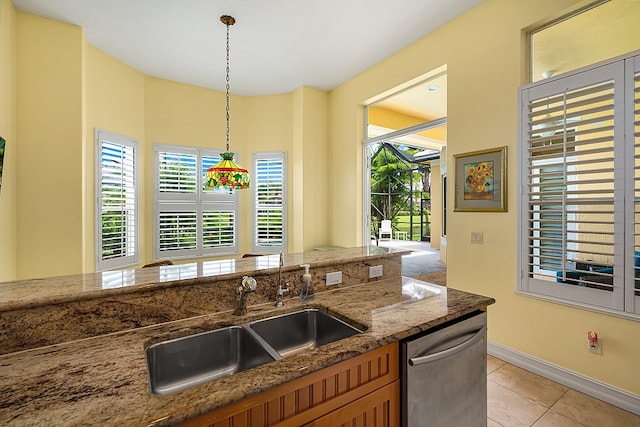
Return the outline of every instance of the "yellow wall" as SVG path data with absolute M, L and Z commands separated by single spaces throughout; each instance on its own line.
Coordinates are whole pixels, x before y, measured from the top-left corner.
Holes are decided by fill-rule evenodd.
M 329 245 L 328 234 L 329 227 L 328 216 L 329 195 L 325 177 L 328 164 L 328 97 L 327 93 L 307 87 L 302 87 L 295 91 L 293 95 L 295 108 L 293 113 L 294 143 L 291 159 L 293 169 L 289 183 L 291 190 L 295 195 L 293 208 L 294 215 L 289 222 L 292 226 L 290 233 L 290 240 L 294 243 L 290 248 L 290 252 L 301 252 L 311 250 L 315 247 Z
M 15 102 L 16 98 L 15 85 L 16 78 L 15 69 L 16 58 L 15 41 L 16 11 L 10 0 L 0 0 L 0 65 L 0 107 L 0 134 L 6 141 L 6 148 L 2 181 L 2 186 L 0 190 L 0 255 L 0 281 L 10 280 L 16 277 L 17 271 L 17 238 L 16 221 L 17 215 L 16 160 L 17 156 Z
M 83 105 L 84 101 L 83 82 L 84 67 L 83 52 L 84 34 L 81 28 L 18 11 L 17 16 L 17 95 L 16 106 L 18 153 L 16 166 L 17 172 L 17 277 L 39 277 L 83 272 L 83 168 L 84 162 Z
M 362 103 L 374 96 L 446 63 L 448 76 L 448 114 L 447 163 L 451 165 L 454 154 L 505 145 L 509 146 L 508 198 L 509 210 L 505 213 L 453 213 L 453 206 L 448 207 L 447 280 L 449 286 L 494 297 L 498 302 L 489 309 L 489 337 L 492 341 L 636 394 L 640 394 L 640 371 L 637 367 L 640 357 L 640 322 L 595 313 L 537 300 L 516 294 L 516 189 L 518 87 L 526 83 L 524 28 L 542 22 L 582 3 L 577 0 L 540 0 L 533 2 L 506 0 L 487 0 L 475 8 L 332 91 L 330 99 L 331 143 L 333 165 L 338 163 L 338 148 L 341 162 L 350 168 L 330 168 L 332 200 L 332 243 L 347 246 L 362 243 L 361 202 L 362 126 L 358 119 L 362 114 Z M 604 353 L 601 357 L 587 352 L 586 332 L 594 329 L 604 341 Z M 470 245 L 470 231 L 484 232 L 484 245 Z M 453 201 L 453 182 L 448 187 L 448 199 Z
M 94 271 L 95 267 L 95 173 L 96 128 L 119 134 L 138 141 L 138 153 L 142 156 L 139 166 L 140 178 L 144 177 L 148 166 L 144 156 L 146 152 L 144 119 L 145 105 L 145 76 L 137 71 L 92 46 L 86 44 L 86 88 L 85 165 L 86 201 L 85 206 L 85 262 L 84 271 Z M 145 244 L 145 227 L 139 228 L 140 240 L 139 261 L 144 262 L 148 253 Z M 141 186 L 139 193 L 139 214 L 141 219 L 146 217 L 146 207 L 145 202 L 147 194 Z

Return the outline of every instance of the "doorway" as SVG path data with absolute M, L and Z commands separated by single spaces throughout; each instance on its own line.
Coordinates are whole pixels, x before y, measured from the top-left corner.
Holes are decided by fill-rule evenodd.
M 446 67 L 441 67 L 414 84 L 399 89 L 368 103 L 365 108 L 366 136 L 363 147 L 364 169 L 363 208 L 363 244 L 380 243 L 380 228 L 383 221 L 391 221 L 391 240 L 411 242 L 432 242 L 434 248 L 439 248 L 442 232 L 442 177 L 440 171 L 441 153 L 446 144 L 446 102 L 447 82 Z M 387 232 L 382 237 L 390 237 Z

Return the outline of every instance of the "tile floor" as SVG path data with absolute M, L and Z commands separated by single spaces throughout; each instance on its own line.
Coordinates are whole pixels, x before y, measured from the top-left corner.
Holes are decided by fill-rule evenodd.
M 488 427 L 507 427 L 524 426 L 547 427 L 640 427 L 640 417 L 557 383 L 488 355 L 487 359 L 488 387 Z

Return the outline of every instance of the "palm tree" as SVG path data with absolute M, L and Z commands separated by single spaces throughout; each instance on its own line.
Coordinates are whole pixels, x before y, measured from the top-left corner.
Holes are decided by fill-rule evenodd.
M 371 164 L 371 205 L 372 227 L 376 228 L 380 221 L 386 219 L 394 220 L 399 211 L 408 210 L 411 193 L 410 179 L 412 179 L 411 164 L 405 159 L 401 158 L 401 149 L 397 144 L 381 143 L 372 157 Z M 371 232 L 376 234 L 375 229 Z

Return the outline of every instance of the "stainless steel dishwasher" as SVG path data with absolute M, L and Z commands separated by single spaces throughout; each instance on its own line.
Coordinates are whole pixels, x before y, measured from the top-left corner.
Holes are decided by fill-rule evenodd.
M 402 378 L 403 384 L 401 389 L 402 423 L 403 427 L 457 427 L 486 426 L 487 421 L 486 330 L 486 312 L 477 312 L 444 324 L 424 334 L 411 337 L 402 342 L 401 349 Z

